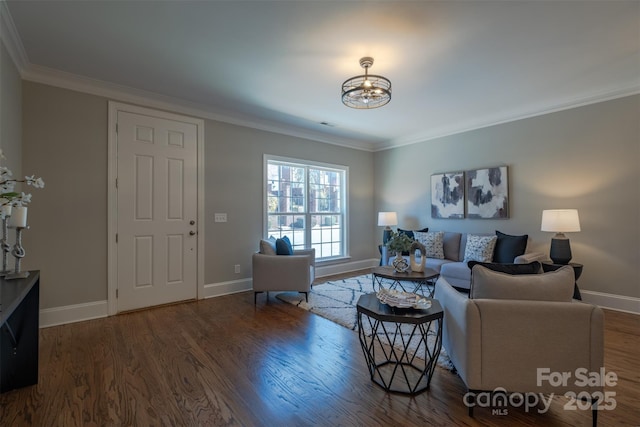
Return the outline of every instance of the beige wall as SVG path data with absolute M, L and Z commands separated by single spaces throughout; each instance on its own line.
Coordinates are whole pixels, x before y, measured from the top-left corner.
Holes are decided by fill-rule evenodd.
M 497 230 L 512 234 L 530 234 L 535 249 L 548 253 L 552 234 L 539 231 L 542 209 L 575 208 L 579 210 L 582 232 L 569 234 L 574 262 L 584 263 L 584 271 L 579 283 L 580 289 L 640 298 L 640 120 L 640 96 L 632 96 L 468 132 L 396 149 L 375 153 L 375 168 L 376 210 L 398 210 L 400 228 L 428 227 L 433 230 L 443 230 L 471 232 L 493 232 Z M 509 170 L 510 218 L 503 220 L 438 220 L 430 218 L 430 175 L 434 173 L 490 167 L 496 165 L 507 165 Z
M 375 258 L 382 231 L 375 224 L 376 210 L 398 210 L 402 228 L 429 226 L 433 229 L 491 232 L 496 229 L 512 234 L 525 233 L 532 235 L 534 248 L 547 252 L 551 234 L 539 232 L 541 209 L 569 207 L 579 208 L 583 232 L 570 235 L 575 261 L 586 264 L 580 283 L 582 289 L 639 298 L 640 256 L 637 244 L 640 237 L 639 141 L 638 118 L 640 96 L 634 96 L 528 119 L 373 154 L 369 153 L 209 120 L 205 120 L 205 284 L 212 284 L 251 278 L 250 263 L 262 231 L 262 176 L 263 154 L 269 154 L 345 165 L 350 168 L 350 253 L 353 261 Z M 35 190 L 29 216 L 30 229 L 25 234 L 25 267 L 42 269 L 41 309 L 107 300 L 107 99 L 27 81 L 22 83 L 23 165 L 27 172 L 43 176 L 47 184 L 45 190 Z M 502 164 L 509 165 L 511 219 L 503 220 L 434 220 L 430 218 L 429 179 L 431 173 L 485 167 Z M 228 213 L 228 223 L 213 223 L 214 212 Z M 241 264 L 241 274 L 234 274 L 233 264 Z
M 43 177 L 45 189 L 32 191 L 33 199 L 29 209 L 29 230 L 24 233 L 24 244 L 27 254 L 23 261 L 26 268 L 41 270 L 40 309 L 107 300 L 107 141 L 108 105 L 104 98 L 24 81 L 23 86 L 23 162 L 25 170 Z
M 22 169 L 22 114 L 21 109 L 22 103 L 21 78 L 11 58 L 2 41 L 0 41 L 0 147 L 3 150 L 6 160 L 2 161 L 2 165 L 9 167 L 13 172 L 15 177 L 20 177 Z
M 23 85 L 24 166 L 44 178 L 47 187 L 34 196 L 29 221 L 31 228 L 25 235 L 26 256 L 24 263 L 27 268 L 37 268 L 42 271 L 41 294 L 41 309 L 107 300 L 107 142 L 108 99 L 100 97 L 25 81 Z M 373 154 L 237 126 L 205 120 L 205 285 L 251 278 L 251 257 L 262 235 L 262 179 L 263 153 L 344 165 L 350 167 L 350 232 L 352 260 L 370 259 L 374 239 L 369 230 L 374 229 L 373 206 Z M 228 216 L 228 223 L 213 223 L 214 212 L 225 212 Z M 241 264 L 241 274 L 234 274 L 234 264 Z
M 205 269 L 205 283 L 213 283 L 250 277 L 251 254 L 258 249 L 258 240 L 262 237 L 263 217 L 263 158 L 266 154 L 340 165 L 349 166 L 349 221 L 350 253 L 352 261 L 371 258 L 371 248 L 375 243 L 370 231 L 374 226 L 373 203 L 373 154 L 369 153 L 282 135 L 207 120 L 205 127 L 206 144 L 205 149 L 206 178 L 205 187 L 206 212 Z M 227 213 L 228 223 L 213 223 L 213 216 L 216 212 Z M 241 275 L 234 274 L 234 264 L 241 264 Z

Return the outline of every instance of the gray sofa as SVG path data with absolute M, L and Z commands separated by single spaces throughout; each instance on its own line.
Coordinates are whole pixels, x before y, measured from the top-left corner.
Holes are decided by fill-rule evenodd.
M 464 289 L 470 289 L 471 271 L 468 267 L 466 262 L 463 262 L 464 258 L 467 239 L 467 233 L 451 232 L 444 232 L 443 245 L 444 255 L 444 259 L 437 259 L 427 257 L 425 266 L 439 272 L 440 276 L 446 279 L 448 283 L 457 288 Z M 535 261 L 545 261 L 549 258 L 540 252 L 529 252 L 529 245 L 528 243 L 524 254 L 514 258 L 512 262 L 518 264 L 529 263 Z M 386 248 L 382 247 L 382 265 L 390 265 L 395 255 L 388 252 Z M 470 233 L 477 235 L 491 235 L 484 233 Z

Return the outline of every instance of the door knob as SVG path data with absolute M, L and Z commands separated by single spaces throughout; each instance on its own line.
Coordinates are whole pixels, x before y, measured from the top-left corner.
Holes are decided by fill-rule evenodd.
M 192 230 L 192 231 L 189 232 L 189 235 L 193 236 L 194 234 L 195 236 L 196 232 Z
M 193 220 L 192 220 L 188 223 L 191 225 L 195 225 L 195 221 Z

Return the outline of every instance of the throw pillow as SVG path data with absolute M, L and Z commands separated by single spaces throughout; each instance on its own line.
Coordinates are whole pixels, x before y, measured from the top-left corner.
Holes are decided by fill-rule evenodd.
M 288 237 L 287 236 L 283 236 L 283 237 L 276 240 L 276 251 L 277 255 L 293 255 L 293 249 L 290 241 Z
M 501 299 L 518 300 L 571 302 L 575 280 L 573 268 L 569 266 L 565 266 L 555 271 L 541 274 L 523 275 L 512 275 L 493 271 L 481 266 L 475 266 L 472 278 L 469 298 L 480 299 Z
M 463 263 L 464 262 L 473 261 L 488 262 L 492 261 L 495 245 L 497 240 L 497 236 L 485 236 L 469 234 L 467 238 Z
M 261 254 L 270 255 L 277 255 L 276 248 L 276 239 L 272 236 L 267 240 L 263 240 L 265 239 L 260 240 L 260 252 Z
M 415 231 L 422 232 L 428 232 L 428 227 L 423 229 L 414 231 L 412 230 L 405 230 L 398 228 L 398 233 L 402 233 L 405 234 L 412 239 L 415 239 L 414 233 Z
M 444 259 L 444 250 L 443 243 L 444 233 L 443 231 L 433 232 L 427 232 L 415 231 L 414 234 L 416 240 L 425 246 L 425 256 L 431 258 L 440 259 Z
M 502 263 L 512 263 L 516 257 L 524 254 L 526 249 L 528 239 L 528 235 L 516 236 L 508 235 L 496 230 L 497 241 L 495 247 L 493 259 L 493 262 Z
M 525 264 L 501 263 L 484 263 L 476 261 L 469 261 L 468 266 L 472 271 L 473 275 L 473 268 L 475 265 L 479 265 L 494 271 L 500 272 L 513 275 L 528 274 L 537 274 L 541 272 L 541 263 L 537 261 Z

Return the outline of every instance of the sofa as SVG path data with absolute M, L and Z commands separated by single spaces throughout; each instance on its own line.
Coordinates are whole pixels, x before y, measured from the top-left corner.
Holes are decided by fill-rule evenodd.
M 473 406 L 483 406 L 475 400 L 480 391 L 493 391 L 563 395 L 571 392 L 575 396 L 590 396 L 593 410 L 593 424 L 596 425 L 597 397 L 603 390 L 602 384 L 579 382 L 578 372 L 599 373 L 603 366 L 604 340 L 603 312 L 599 307 L 572 299 L 575 278 L 572 267 L 566 266 L 549 273 L 513 275 L 493 271 L 478 264 L 473 269 L 470 294 L 456 290 L 442 275 L 437 281 L 434 296 L 444 309 L 443 328 L 443 347 L 469 391 L 465 396 L 465 403 L 469 408 L 469 415 L 473 416 Z M 549 377 L 555 373 L 569 373 L 566 381 L 554 383 Z
M 542 253 L 529 251 L 530 240 L 527 235 L 519 236 L 514 236 L 496 231 L 496 234 L 478 233 L 466 233 L 442 231 L 411 231 L 409 235 L 427 247 L 425 266 L 436 271 L 454 287 L 467 290 L 470 288 L 471 272 L 466 261 L 473 260 L 487 262 L 493 262 L 525 264 L 537 261 L 545 261 L 549 258 Z M 490 237 L 495 237 L 494 245 L 488 256 L 483 259 L 474 256 L 466 259 L 469 236 L 475 241 Z M 390 253 L 385 247 L 381 247 L 381 265 L 390 265 L 395 254 Z M 408 260 L 409 258 L 405 253 L 404 257 Z M 399 230 L 406 233 L 406 230 Z

